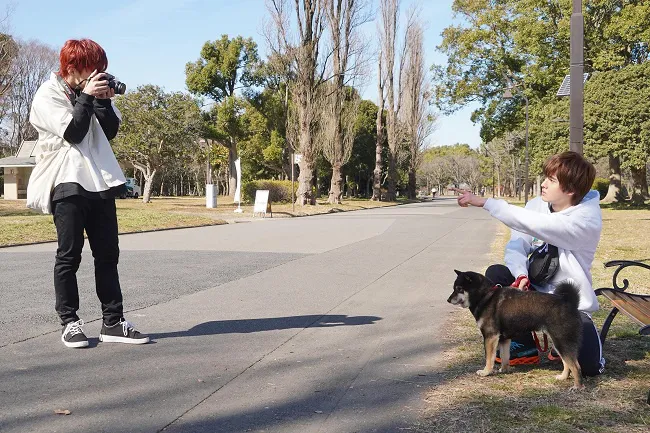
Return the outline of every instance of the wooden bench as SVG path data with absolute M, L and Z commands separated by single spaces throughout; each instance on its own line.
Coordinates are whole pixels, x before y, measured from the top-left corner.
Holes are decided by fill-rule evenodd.
M 617 267 L 613 275 L 611 288 L 600 288 L 595 290 L 596 295 L 603 296 L 611 302 L 613 307 L 607 318 L 603 324 L 600 334 L 601 344 L 604 344 L 611 323 L 619 311 L 623 313 L 640 325 L 639 335 L 650 335 L 650 295 L 645 295 L 626 292 L 630 282 L 626 279 L 622 279 L 623 285 L 619 286 L 617 280 L 619 273 L 624 269 L 628 267 L 639 267 L 650 271 L 650 265 L 636 261 L 618 260 L 605 263 L 605 267 Z

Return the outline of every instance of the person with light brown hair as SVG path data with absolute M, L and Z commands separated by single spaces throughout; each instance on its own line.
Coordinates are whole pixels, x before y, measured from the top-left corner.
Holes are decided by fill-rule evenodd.
M 30 112 L 30 122 L 38 132 L 36 164 L 29 181 L 27 206 L 53 215 L 58 244 L 54 270 L 55 308 L 63 327 L 61 339 L 66 347 L 79 348 L 88 346 L 88 340 L 82 329 L 83 321 L 78 317 L 79 295 L 76 274 L 80 264 L 85 231 L 94 257 L 96 291 L 102 306 L 103 325 L 99 337 L 100 341 L 142 344 L 149 342 L 149 338 L 135 330 L 123 317 L 123 300 L 117 269 L 119 253 L 115 197 L 124 192 L 126 180 L 109 143 L 117 134 L 122 117 L 111 99 L 116 93 L 110 86 L 105 71 L 108 64 L 106 53 L 100 45 L 88 39 L 66 41 L 60 52 L 60 67 L 36 92 Z
M 592 376 L 602 373 L 605 363 L 597 330 L 591 318 L 591 313 L 598 310 L 599 305 L 592 286 L 591 268 L 602 230 L 602 218 L 599 202 L 599 193 L 591 189 L 596 175 L 594 166 L 581 155 L 575 152 L 568 151 L 550 157 L 545 163 L 543 168 L 545 179 L 541 186 L 541 195 L 529 201 L 524 208 L 496 199 L 479 197 L 467 191 L 459 191 L 458 204 L 463 207 L 472 206 L 482 207 L 494 217 L 511 228 L 511 237 L 505 249 L 505 265 L 491 265 L 485 274 L 493 283 L 525 290 L 532 289 L 552 294 L 559 282 L 572 281 L 579 289 L 579 308 L 583 322 L 583 340 L 578 359 L 584 376 Z M 512 341 L 511 350 L 511 365 L 539 362 L 539 354 L 531 336 L 527 335 Z

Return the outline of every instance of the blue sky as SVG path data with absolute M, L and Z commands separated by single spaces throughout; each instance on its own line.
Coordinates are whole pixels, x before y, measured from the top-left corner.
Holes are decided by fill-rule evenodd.
M 258 43 L 260 55 L 264 56 L 267 49 L 262 30 L 267 11 L 263 0 L 117 0 L 101 2 L 84 2 L 63 3 L 50 0 L 22 0 L 14 3 L 14 12 L 11 18 L 10 33 L 23 40 L 35 39 L 50 45 L 58 50 L 67 39 L 88 37 L 96 41 L 107 51 L 110 71 L 131 88 L 150 83 L 164 87 L 168 91 L 185 91 L 185 64 L 198 59 L 201 47 L 206 41 L 218 39 L 222 35 L 251 37 Z M 440 42 L 440 31 L 452 23 L 451 0 L 423 0 L 422 18 L 426 23 L 425 48 L 428 63 L 442 63 L 446 58 L 434 49 Z M 439 118 L 437 129 L 430 139 L 432 145 L 443 145 L 461 142 L 476 147 L 480 144 L 479 127 L 470 121 L 471 108 L 467 108 L 452 116 Z M 375 100 L 377 84 L 371 79 L 362 94 L 366 98 Z M 375 23 L 364 26 L 369 38 L 375 40 Z M 413 1 L 405 0 L 405 7 Z M 8 0 L 0 0 L 3 5 Z

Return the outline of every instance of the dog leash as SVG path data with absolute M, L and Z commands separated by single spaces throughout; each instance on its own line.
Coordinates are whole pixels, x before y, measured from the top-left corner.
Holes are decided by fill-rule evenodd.
M 532 335 L 534 340 L 537 347 L 538 351 L 543 352 L 547 352 L 549 348 L 548 343 L 548 338 L 546 333 L 542 333 L 543 335 L 544 348 L 541 347 L 539 339 L 536 333 L 533 330 Z

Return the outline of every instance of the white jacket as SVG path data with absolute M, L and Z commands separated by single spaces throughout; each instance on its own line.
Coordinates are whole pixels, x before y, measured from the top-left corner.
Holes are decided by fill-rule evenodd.
M 36 165 L 30 177 L 27 190 L 27 206 L 47 214 L 51 213 L 51 193 L 56 185 L 66 182 L 76 182 L 89 192 L 101 192 L 125 183 L 125 177 L 116 159 L 109 142 L 97 119 L 93 114 L 88 132 L 80 144 L 71 144 L 65 141 L 63 136 L 72 119 L 73 106 L 67 96 L 66 91 L 56 75 L 52 73 L 48 81 L 42 84 L 36 92 L 32 105 L 29 120 L 39 134 L 36 146 Z M 119 111 L 113 106 L 116 115 L 121 119 Z
M 580 295 L 579 310 L 588 313 L 598 311 L 599 305 L 592 286 L 591 268 L 602 230 L 602 217 L 599 202 L 599 193 L 592 189 L 580 203 L 559 212 L 551 212 L 548 203 L 537 197 L 528 202 L 524 209 L 501 200 L 487 199 L 483 209 L 512 229 L 511 238 L 506 247 L 505 256 L 505 264 L 514 276 L 528 275 L 528 255 L 534 250 L 534 243 L 545 242 L 557 246 L 559 254 L 559 269 L 547 285 L 535 288 L 540 291 L 552 293 L 559 282 L 569 280 L 579 286 Z

